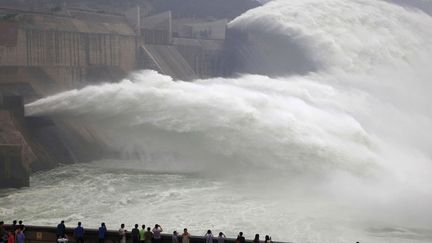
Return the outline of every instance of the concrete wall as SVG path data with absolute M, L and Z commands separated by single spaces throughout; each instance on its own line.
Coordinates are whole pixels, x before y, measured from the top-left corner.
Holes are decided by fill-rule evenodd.
M 0 184 L 0 188 L 7 187 L 16 187 L 29 186 L 29 173 L 32 171 L 38 171 L 51 169 L 55 167 L 60 163 L 65 164 L 90 161 L 107 157 L 115 157 L 115 153 L 108 149 L 103 140 L 92 128 L 85 125 L 67 121 L 56 121 L 51 119 L 40 117 L 25 117 L 22 97 L 18 96 L 8 96 L 2 97 L 2 90 L 0 85 Z
M 29 185 L 29 179 L 30 165 L 37 159 L 31 147 L 24 137 L 19 125 L 24 119 L 24 112 L 21 98 L 15 96 L 2 98 L 0 95 L 0 152 L 0 188 L 7 187 L 20 187 Z
M 21 153 L 22 155 L 22 146 L 18 144 L 19 145 L 13 144 L 0 144 L 0 188 L 13 187 L 18 187 L 29 186 L 29 173 L 28 168 L 25 167 L 23 163 Z
M 88 82 L 117 80 L 137 68 L 137 54 L 140 41 L 133 30 L 122 16 L 114 16 L 71 10 L 72 17 L 27 13 L 21 13 L 14 19 L 0 22 L 0 83 L 29 83 L 36 92 L 41 95 L 47 95 L 67 89 L 79 87 Z
M 224 68 L 223 59 L 223 41 L 213 40 L 194 39 L 182 38 L 173 38 L 173 44 L 192 68 L 196 74 L 203 78 L 219 76 L 222 76 Z

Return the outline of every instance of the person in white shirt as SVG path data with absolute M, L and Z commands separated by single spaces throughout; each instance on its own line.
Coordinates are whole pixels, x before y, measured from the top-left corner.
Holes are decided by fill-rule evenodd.
M 172 237 L 172 243 L 179 243 L 178 234 L 178 232 L 176 231 L 174 231 Z
M 184 228 L 184 233 L 182 235 L 182 243 L 189 243 L 190 241 L 190 235 L 188 231 L 187 232 L 187 228 Z
M 126 234 L 127 230 L 124 227 L 126 226 L 123 224 L 121 224 L 121 226 L 119 230 L 120 243 L 126 243 Z
M 153 237 L 154 243 L 160 243 L 161 239 L 161 233 L 163 230 L 160 225 L 156 224 L 152 231 L 153 233 Z

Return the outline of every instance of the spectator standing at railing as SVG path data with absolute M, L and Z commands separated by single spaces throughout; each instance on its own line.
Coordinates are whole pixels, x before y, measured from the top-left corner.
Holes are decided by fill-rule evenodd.
M 141 231 L 140 229 L 139 232 L 139 237 L 140 243 L 145 243 L 145 225 L 142 225 Z
M 147 230 L 144 235 L 145 241 L 145 243 L 152 243 L 153 233 L 151 232 L 151 228 L 149 227 L 147 227 Z
M 218 239 L 218 243 L 224 243 L 224 241 L 226 237 L 224 233 L 223 232 L 219 232 Z
M 12 225 L 12 230 L 15 234 L 16 233 L 17 227 L 17 220 L 13 220 Z
M 188 231 L 187 232 L 187 228 L 184 228 L 184 231 L 182 235 L 182 243 L 189 243 L 190 241 L 190 235 Z
M 225 241 L 226 235 L 224 233 L 220 232 L 219 231 L 218 242 L 219 243 L 225 243 Z
M 178 232 L 177 231 L 173 231 L 172 239 L 172 243 L 179 243 L 178 236 Z
M 74 234 L 76 241 L 76 243 L 84 243 L 84 229 L 81 225 L 81 222 L 78 222 L 78 226 L 74 229 Z
M 2 221 L 0 221 L 0 243 L 6 243 L 7 241 L 7 232 L 4 227 L 4 222 Z
M 104 243 L 105 241 L 105 237 L 107 230 L 106 226 L 104 222 L 102 222 L 101 225 L 98 230 L 98 235 L 99 243 Z
M 65 238 L 65 232 L 66 228 L 63 219 L 59 225 L 58 223 L 57 230 L 57 239 L 61 238 Z
M 260 243 L 259 234 L 256 234 L 254 239 L 253 242 L 254 243 Z
M 24 221 L 20 220 L 19 219 L 18 226 L 21 230 L 23 233 L 25 230 L 25 225 L 24 227 L 23 222 Z
M 153 231 L 153 237 L 154 243 L 160 243 L 161 239 L 161 233 L 163 230 L 161 226 L 157 224 L 156 224 L 152 231 Z
M 208 230 L 206 234 L 205 235 L 206 243 L 213 243 L 213 236 L 211 230 Z
M 25 237 L 24 233 L 22 232 L 21 228 L 18 227 L 16 233 L 16 242 L 19 243 L 24 243 Z
M 63 219 L 60 223 L 60 224 L 57 225 L 57 239 L 60 238 L 65 238 L 66 228 L 65 224 L 64 226 L 64 222 Z
M 271 237 L 268 235 L 266 235 L 265 238 L 265 242 L 263 243 L 272 243 Z
M 243 232 L 239 232 L 239 234 L 236 240 L 236 243 L 245 243 L 245 237 L 243 236 Z
M 121 224 L 121 226 L 119 230 L 120 242 L 121 243 L 126 243 L 126 234 L 127 230 L 124 229 L 125 225 L 123 224 Z
M 10 243 L 15 243 L 15 233 L 12 231 L 11 230 L 8 234 L 7 242 Z
M 135 225 L 131 232 L 132 240 L 133 243 L 139 243 L 139 228 L 138 230 L 139 225 L 137 224 L 135 224 Z

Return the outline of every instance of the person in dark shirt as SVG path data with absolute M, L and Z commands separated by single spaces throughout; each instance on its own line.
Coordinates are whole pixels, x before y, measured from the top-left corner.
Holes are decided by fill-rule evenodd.
M 25 229 L 25 227 L 23 224 L 23 221 L 21 220 L 18 221 L 18 226 L 21 230 L 23 233 Z
M 7 232 L 4 227 L 4 222 L 2 221 L 0 221 L 0 243 L 4 243 L 7 242 Z
M 79 243 L 84 243 L 84 229 L 81 225 L 81 222 L 78 222 L 78 226 L 74 229 L 74 235 L 76 239 L 76 242 Z
M 61 223 L 57 225 L 57 239 L 61 238 L 65 238 L 65 232 L 66 228 L 64 222 L 65 221 L 61 221 Z
M 259 234 L 256 234 L 254 239 L 253 242 L 254 243 L 260 243 L 260 238 Z
M 99 227 L 98 234 L 99 243 L 104 243 L 105 241 L 105 237 L 107 230 L 105 225 L 106 224 L 102 222 L 101 225 L 101 227 Z
M 268 243 L 272 243 L 271 237 L 268 235 L 265 236 L 265 241 L 263 242 Z
M 15 233 L 17 229 L 17 220 L 13 220 L 12 227 L 13 232 Z
M 243 236 L 243 232 L 239 232 L 239 234 L 236 241 L 238 243 L 245 243 L 245 237 Z
M 137 224 L 136 223 L 134 228 L 133 228 L 131 232 L 132 240 L 133 243 L 140 243 L 139 236 L 139 228 L 138 230 L 139 225 Z

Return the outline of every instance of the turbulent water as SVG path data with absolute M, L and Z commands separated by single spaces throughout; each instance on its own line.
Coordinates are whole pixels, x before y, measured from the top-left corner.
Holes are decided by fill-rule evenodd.
M 432 53 L 432 18 L 421 10 L 376 0 L 304 0 L 299 1 L 272 1 L 233 20 L 228 27 L 251 33 L 268 53 L 284 53 L 284 49 L 271 50 L 273 43 L 287 42 L 286 50 L 295 48 L 302 53 L 302 70 L 316 70 L 307 74 L 274 75 L 270 70 L 264 75 L 243 74 L 235 78 L 217 78 L 187 82 L 172 82 L 171 78 L 152 71 L 137 72 L 119 83 L 88 87 L 58 94 L 27 105 L 28 115 L 42 115 L 79 122 L 91 127 L 104 136 L 111 146 L 123 150 L 126 157 L 139 155 L 139 161 L 100 161 L 92 164 L 68 166 L 33 176 L 30 189 L 2 192 L 0 215 L 10 219 L 17 216 L 38 224 L 53 224 L 63 218 L 71 222 L 81 220 L 95 227 L 102 219 L 111 224 L 143 222 L 163 224 L 170 230 L 187 226 L 197 235 L 209 228 L 226 231 L 231 236 L 242 229 L 251 237 L 255 232 L 272 235 L 278 240 L 305 242 L 432 242 L 432 164 L 431 157 L 432 137 L 427 135 L 432 131 L 432 91 L 430 60 Z

